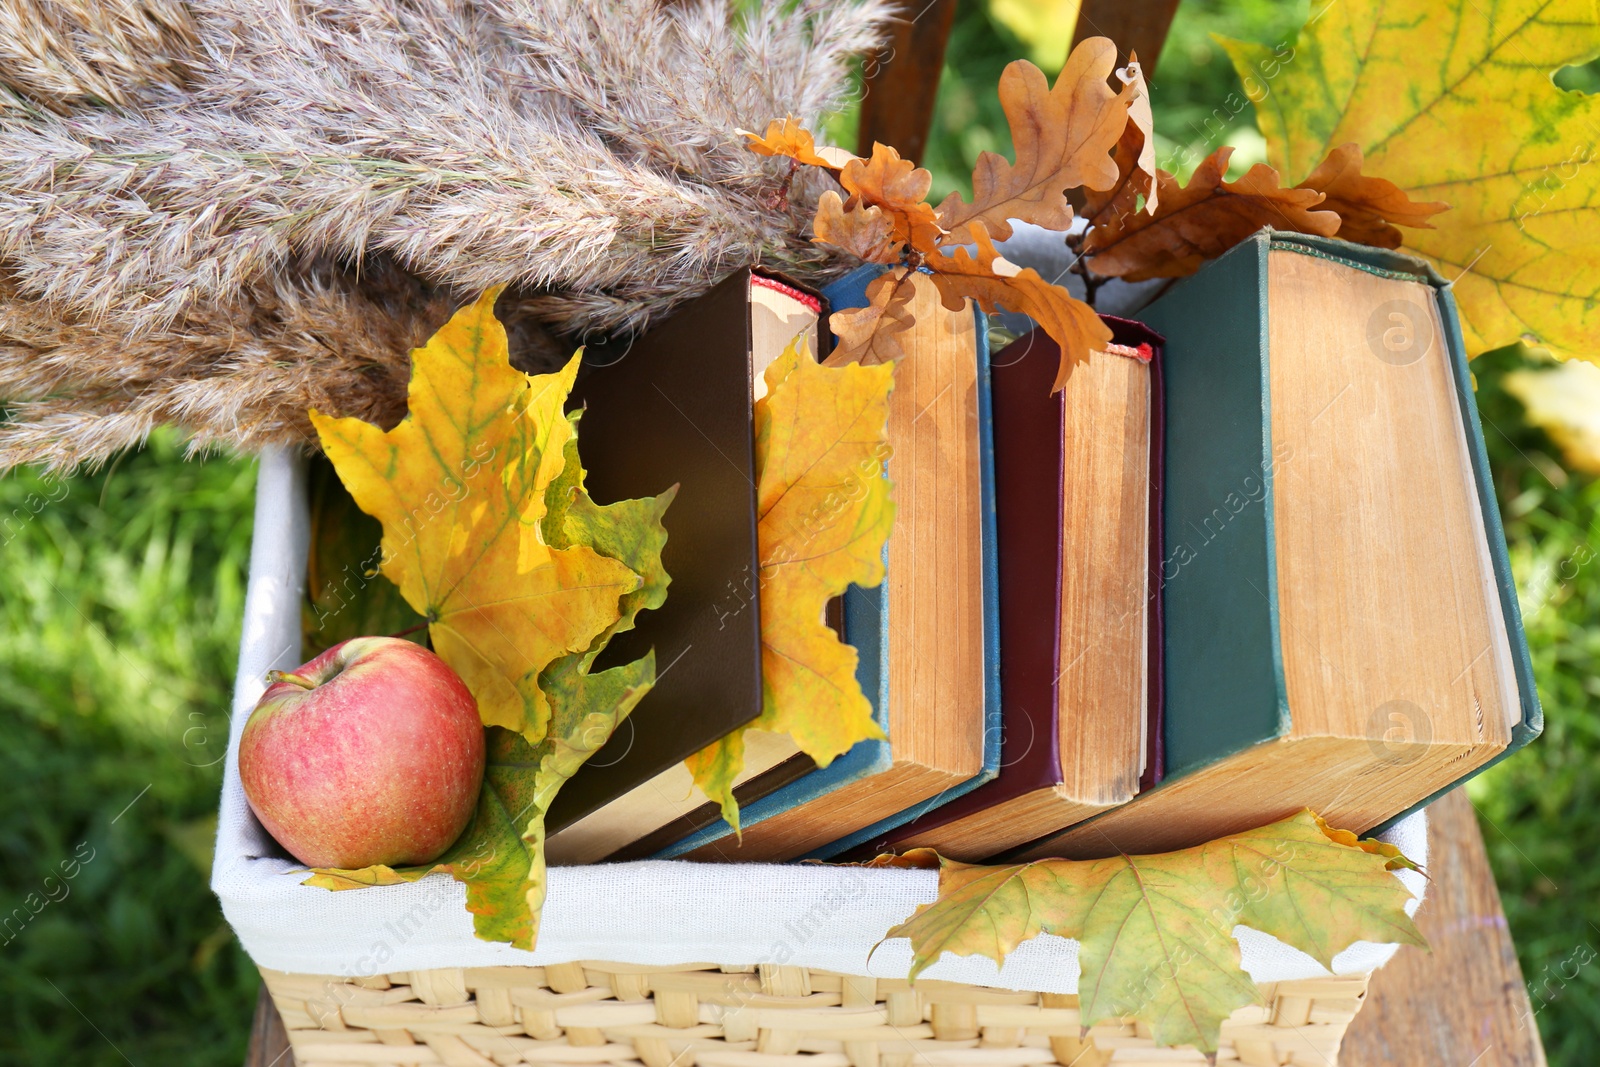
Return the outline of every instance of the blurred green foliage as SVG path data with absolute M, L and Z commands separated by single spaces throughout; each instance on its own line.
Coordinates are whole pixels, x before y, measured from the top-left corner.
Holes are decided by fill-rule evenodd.
M 250 535 L 254 464 L 234 459 L 184 460 L 176 440 L 164 434 L 103 472 L 60 481 L 23 471 L 0 479 L 0 914 L 13 917 L 0 943 L 0 1063 L 234 1065 L 242 1059 L 258 977 L 230 935 L 206 883 Z M 1478 359 L 1479 399 L 1547 721 L 1545 738 L 1471 784 L 1552 1065 L 1588 1067 L 1600 1042 L 1600 939 L 1594 904 L 1600 895 L 1600 620 L 1600 484 L 1562 471 L 1557 452 L 1498 385 L 1503 374 L 1527 358 L 1514 348 Z M 1212 32 L 1277 44 L 1306 18 L 1307 0 L 1184 0 L 1152 83 L 1160 161 L 1181 174 L 1220 143 L 1237 145 L 1236 167 L 1262 158 L 1252 112 Z M 982 150 L 1010 151 L 994 87 L 1005 63 L 1031 50 L 975 0 L 960 6 L 927 157 L 936 196 L 967 187 L 971 166 Z M 1557 79 L 1566 89 L 1600 90 L 1600 69 L 1578 67 Z M 834 143 L 854 145 L 853 114 L 828 127 Z
M 1600 481 L 1562 470 L 1558 451 L 1543 433 L 1524 424 L 1520 404 L 1499 385 L 1508 371 L 1533 361 L 1515 346 L 1479 357 L 1472 365 L 1478 382 L 1478 400 L 1546 723 L 1544 735 L 1526 749 L 1469 783 L 1550 1064 L 1562 1067 L 1589 1067 L 1600 1044 L 1600 866 L 1600 665 Z
M 207 883 L 241 614 L 252 517 L 254 464 L 238 461 L 185 462 L 173 436 L 165 434 L 102 472 L 63 480 L 22 470 L 0 479 L 0 825 L 0 1060 L 9 1064 L 191 1065 L 241 1063 L 259 977 L 233 939 Z

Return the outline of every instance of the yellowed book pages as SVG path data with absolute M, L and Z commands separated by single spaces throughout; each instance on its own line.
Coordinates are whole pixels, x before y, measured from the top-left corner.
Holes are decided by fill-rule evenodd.
M 1059 755 L 1055 784 L 1013 796 L 953 821 L 896 839 L 895 848 L 931 847 L 952 858 L 974 862 L 1084 820 L 1131 799 L 1137 792 L 1146 752 L 1149 581 L 1151 365 L 1123 354 L 1097 353 L 1073 371 L 1062 391 L 1059 626 L 1055 725 Z M 1020 761 L 1019 748 L 1048 745 L 1051 739 L 1041 733 L 1008 739 L 1007 760 Z M 1046 715 L 1018 717 L 1008 711 L 1007 721 L 1031 723 L 1051 718 Z
M 1451 784 L 1507 747 L 1521 712 L 1510 643 L 1497 592 L 1455 384 L 1432 290 L 1419 282 L 1377 275 L 1286 249 L 1268 254 L 1268 335 L 1273 489 L 1279 633 L 1289 728 L 1281 738 L 1258 743 L 1183 776 L 1117 810 L 1023 851 L 1025 857 L 1162 851 L 1254 827 L 1310 806 L 1339 826 L 1363 832 Z M 1387 308 L 1429 317 L 1414 327 L 1428 346 L 1401 359 L 1379 358 L 1371 339 Z

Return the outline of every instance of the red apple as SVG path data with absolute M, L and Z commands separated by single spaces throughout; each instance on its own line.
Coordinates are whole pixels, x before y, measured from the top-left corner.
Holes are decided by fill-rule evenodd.
M 239 755 L 240 775 L 249 804 L 270 834 L 299 861 L 311 867 L 362 868 L 373 864 L 418 865 L 436 859 L 461 833 L 473 815 L 485 767 L 485 741 L 474 698 L 459 676 L 433 652 L 406 640 L 364 636 L 342 642 L 292 672 L 271 672 L 270 683 L 243 729 Z

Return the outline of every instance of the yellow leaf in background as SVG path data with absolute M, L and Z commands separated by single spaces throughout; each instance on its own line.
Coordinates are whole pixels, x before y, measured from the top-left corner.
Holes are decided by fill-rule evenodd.
M 1364 151 L 1368 170 L 1384 175 L 1416 199 L 1446 201 L 1453 207 L 1432 229 L 1406 234 L 1406 248 L 1430 260 L 1453 285 L 1468 348 L 1474 354 L 1527 338 L 1563 357 L 1600 358 L 1600 165 L 1594 144 L 1600 125 L 1600 98 L 1557 88 L 1550 75 L 1565 66 L 1585 63 L 1600 53 L 1600 20 L 1593 0 L 1406 0 L 1317 0 L 1290 61 L 1274 61 L 1264 45 L 1224 41 L 1241 75 L 1271 61 L 1275 75 L 1255 110 L 1272 161 L 1291 181 L 1306 176 L 1336 147 L 1352 141 Z
M 886 477 L 888 398 L 893 386 L 893 364 L 821 367 L 807 351 L 792 344 L 766 371 L 767 395 L 755 405 L 763 692 L 762 714 L 746 728 L 786 733 L 822 767 L 862 740 L 884 737 L 856 678 L 857 654 L 822 621 L 825 605 L 852 584 L 871 587 L 885 579 L 883 552 L 895 514 Z M 741 729 L 685 760 L 699 787 L 722 806 L 725 819 L 738 830 L 738 809 L 731 786 L 743 766 L 743 733 Z
M 1159 1045 L 1192 1044 L 1207 1052 L 1215 1051 L 1222 1021 L 1237 1008 L 1262 1001 L 1260 990 L 1242 969 L 1233 927 L 1240 924 L 1270 934 L 1328 967 L 1337 954 L 1356 941 L 1427 945 L 1403 907 L 1411 894 L 1385 867 L 1392 860 L 1324 828 L 1320 817 L 1305 811 L 1277 823 L 1175 853 L 1081 861 L 1047 860 L 1007 867 L 989 867 L 942 861 L 938 898 L 884 935 L 911 939 L 914 978 L 948 952 L 958 956 L 983 955 L 999 963 L 1020 944 L 1043 933 L 1079 940 L 1081 1025 L 1129 1017 L 1147 1023 Z
M 1046 69 L 1055 69 L 1068 53 L 1077 25 L 1080 5 L 1079 0 L 991 0 L 989 11 L 993 18 L 1015 34 L 1028 49 L 1029 57 L 1039 66 Z
M 384 524 L 382 573 L 398 586 L 408 603 L 429 621 L 433 649 L 460 674 L 477 699 L 483 722 L 523 733 L 532 744 L 542 740 L 550 715 L 550 702 L 538 686 L 539 673 L 560 657 L 588 650 L 591 641 L 619 620 L 619 599 L 639 587 L 641 579 L 631 568 L 584 545 L 552 549 L 541 533 L 548 487 L 566 468 L 565 449 L 574 432 L 562 409 L 578 369 L 576 357 L 559 373 L 530 377 L 510 367 L 505 330 L 492 315 L 497 289 L 459 311 L 413 358 L 407 417 L 391 431 L 353 419 L 311 414 L 325 451 L 359 506 Z
M 1600 368 L 1588 362 L 1572 361 L 1548 368 L 1515 370 L 1503 378 L 1504 388 L 1524 404 L 1528 422 L 1545 430 L 1562 449 L 1567 464 L 1574 469 L 1600 475 Z

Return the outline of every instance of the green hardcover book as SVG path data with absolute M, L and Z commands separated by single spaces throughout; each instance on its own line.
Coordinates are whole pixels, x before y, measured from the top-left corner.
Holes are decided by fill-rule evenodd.
M 1454 306 L 1448 285 L 1424 263 L 1399 254 L 1334 240 L 1266 230 L 1172 288 L 1140 316 L 1165 337 L 1166 450 L 1163 566 L 1166 777 L 1157 788 L 1106 814 L 1018 850 L 1021 857 L 1159 852 L 1261 825 L 1308 806 L 1342 827 L 1366 832 L 1424 803 L 1536 737 L 1543 724 Z

